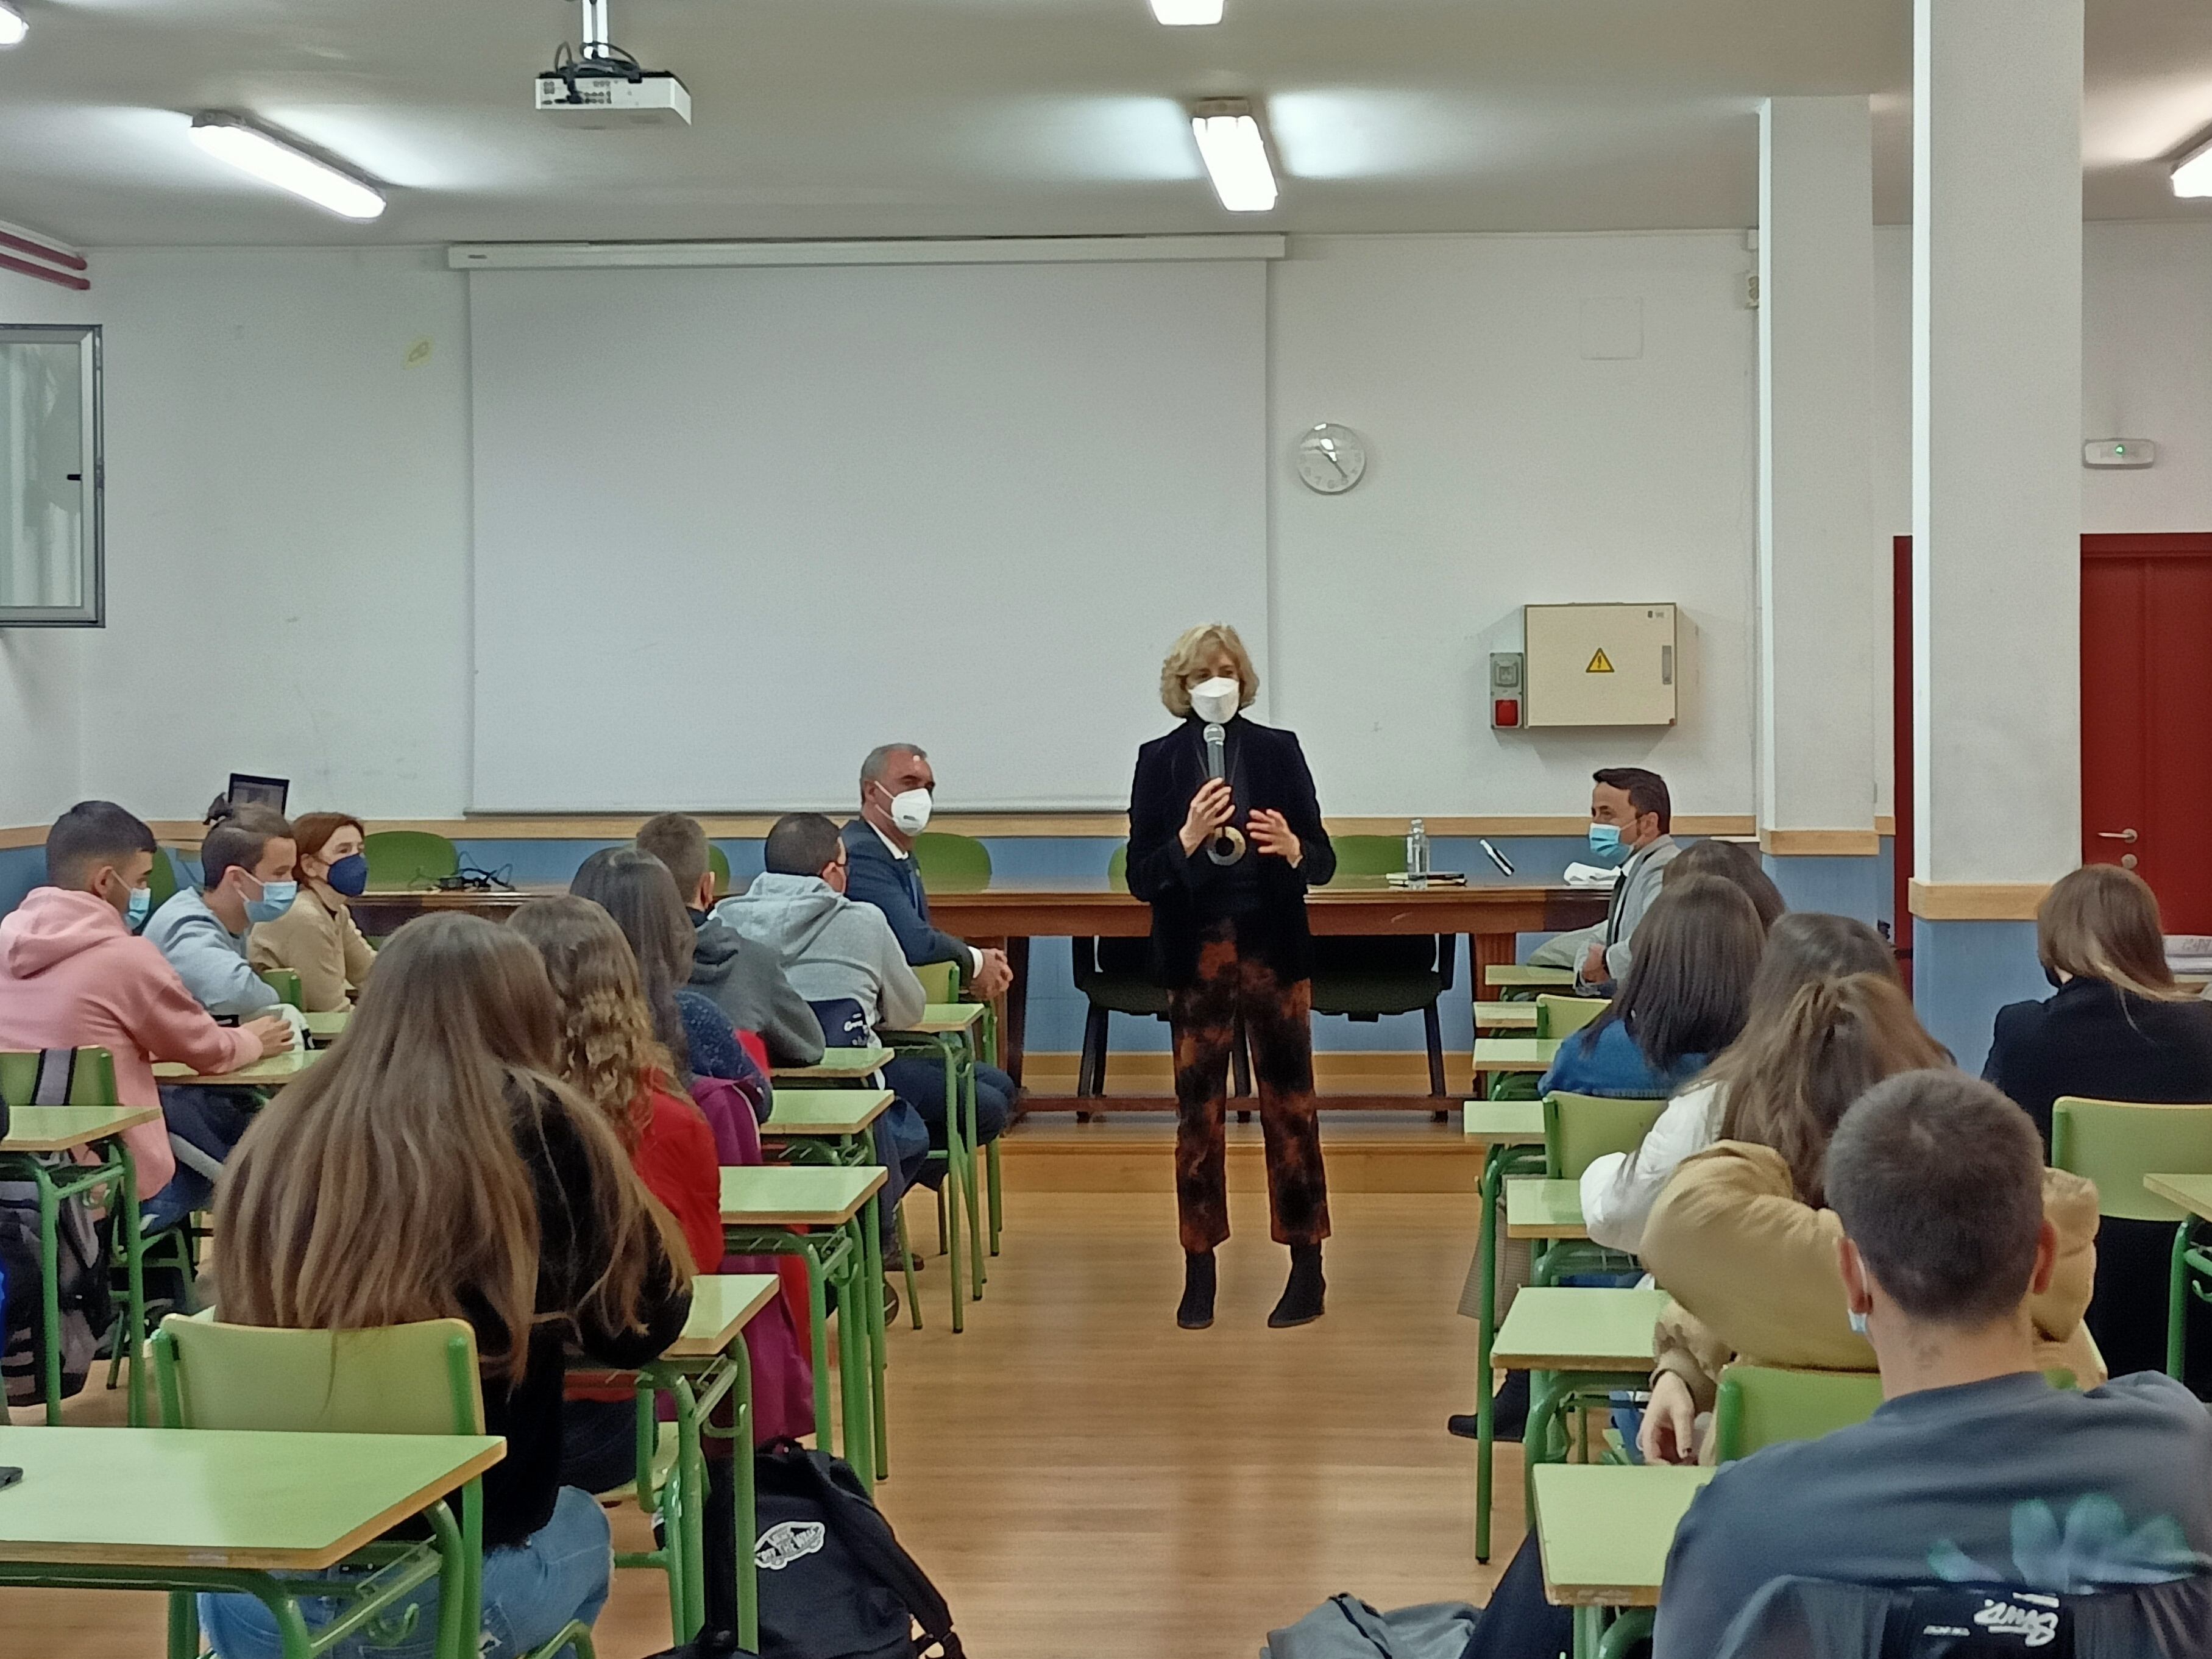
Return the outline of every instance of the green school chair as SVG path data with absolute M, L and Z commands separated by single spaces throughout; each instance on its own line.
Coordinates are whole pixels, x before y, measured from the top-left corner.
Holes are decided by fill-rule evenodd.
M 1589 1026 L 1610 1006 L 1610 999 L 1577 997 L 1545 994 L 1536 997 L 1538 1010 L 1535 1034 L 1540 1039 L 1562 1039 Z
M 428 831 L 391 830 L 372 833 L 364 837 L 363 852 L 369 863 L 368 886 L 373 890 L 404 890 L 425 888 L 459 872 L 459 851 L 448 838 Z
M 1343 1017 L 1354 1023 L 1377 1023 L 1384 1015 L 1422 1013 L 1431 1096 L 1446 1092 L 1439 1002 L 1454 983 L 1458 940 L 1452 935 L 1376 935 L 1316 938 L 1310 1003 L 1316 1014 Z M 1401 837 L 1376 835 L 1349 835 L 1332 839 L 1339 876 L 1387 876 L 1405 870 L 1405 847 Z
M 157 844 L 149 877 L 149 889 L 152 910 L 157 910 L 179 890 L 180 884 L 174 854 L 169 848 Z
M 1832 1431 L 1864 1421 L 1882 1401 L 1879 1373 L 1783 1369 L 1737 1363 L 1723 1370 L 1713 1423 L 1717 1461 L 1729 1462 L 1776 1443 L 1815 1439 Z
M 915 837 L 911 853 L 926 889 L 945 891 L 975 891 L 988 887 L 992 874 L 992 860 L 987 845 L 975 837 L 944 832 L 925 832 Z
M 484 1431 L 474 1331 L 463 1320 L 442 1319 L 373 1329 L 337 1332 L 238 1326 L 171 1315 L 154 1338 L 153 1352 L 163 1425 L 170 1429 L 414 1435 L 482 1435 Z M 316 1594 L 349 1602 L 343 1620 L 371 1605 L 378 1611 L 367 1622 L 403 1618 L 415 1591 L 434 1577 L 439 1580 L 438 1651 L 454 1659 L 473 1655 L 481 1623 L 482 1493 L 480 1479 L 461 1488 L 461 1520 L 457 1527 L 445 1501 L 428 1510 L 434 1542 L 370 1543 L 349 1560 L 378 1568 L 374 1576 L 316 1584 Z M 188 1592 L 170 1597 L 170 1652 L 198 1653 L 197 1605 Z M 530 1659 L 551 1659 L 571 1649 L 579 1659 L 593 1659 L 590 1627 L 574 1621 Z
M 2117 1103 L 2066 1097 L 2053 1103 L 2051 1164 L 2096 1182 L 2100 1217 L 2168 1223 L 2177 1227 L 2170 1268 L 2166 1369 L 2177 1380 L 2182 1376 L 2188 1314 L 2191 1300 L 2212 1300 L 2197 1281 L 2212 1274 L 2212 1258 L 2194 1238 L 2200 1224 L 2191 1215 L 2146 1190 L 2145 1174 L 2212 1174 L 2212 1105 L 2172 1105 Z
M 1552 1179 L 1577 1179 L 1596 1158 L 1610 1152 L 1633 1152 L 1666 1106 L 1665 1098 L 1617 1098 L 1555 1092 L 1544 1097 L 1546 1177 Z M 1588 1240 L 1556 1240 L 1545 1244 L 1532 1266 L 1532 1283 L 1550 1286 L 1571 1273 L 1626 1272 L 1633 1267 L 1633 1258 Z
M 303 1008 L 303 991 L 300 975 L 296 970 L 280 967 L 255 970 L 258 976 L 276 992 L 280 1002 L 296 1009 Z
M 981 1149 L 985 1170 L 988 1254 L 1000 1255 L 1002 1229 L 1002 1176 L 1000 1140 L 995 1139 Z M 966 1002 L 974 1000 L 963 995 L 960 971 L 954 963 L 925 964 L 915 969 L 930 1003 Z M 995 1008 L 985 1003 L 985 1012 L 975 1030 L 975 1041 L 967 1057 L 980 1063 L 995 1065 L 998 1059 L 997 1019 Z M 974 1153 L 972 1100 L 968 1124 L 971 1157 Z
M 727 896 L 732 890 L 732 871 L 727 856 L 720 846 L 709 842 L 708 846 L 708 868 L 714 878 L 714 890 L 718 896 Z
M 1104 1094 L 1110 1042 L 1111 1016 L 1117 1014 L 1164 1020 L 1169 1013 L 1170 994 L 1152 980 L 1149 969 L 1149 945 L 1144 939 L 1079 938 L 1071 940 L 1073 981 L 1089 1004 L 1079 1067 L 1076 1094 L 1087 1097 Z M 1113 849 L 1107 866 L 1109 887 L 1127 891 L 1127 844 L 1125 841 Z M 1243 1093 L 1242 1045 L 1236 1051 L 1240 1080 L 1237 1092 Z M 1079 1121 L 1088 1121 L 1089 1113 L 1079 1113 Z

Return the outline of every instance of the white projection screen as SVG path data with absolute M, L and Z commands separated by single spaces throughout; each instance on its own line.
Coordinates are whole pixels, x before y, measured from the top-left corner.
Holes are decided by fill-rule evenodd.
M 1266 650 L 1267 513 L 1266 267 L 1244 260 L 475 271 L 469 276 L 474 459 L 472 807 L 489 811 L 741 811 L 853 805 L 859 760 L 878 741 L 914 740 L 932 751 L 947 811 L 1123 806 L 1136 744 L 1169 723 L 1156 698 L 1159 660 L 1176 631 L 1195 621 L 1227 618 Z

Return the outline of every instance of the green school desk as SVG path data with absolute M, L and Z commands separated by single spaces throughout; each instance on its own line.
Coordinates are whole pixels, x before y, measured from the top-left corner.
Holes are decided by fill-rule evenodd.
M 2212 1219 L 2212 1175 L 2154 1175 L 2144 1176 L 2144 1187 L 2152 1194 L 2189 1212 L 2199 1218 Z
M 1463 1108 L 1463 1134 L 1467 1144 L 1485 1147 L 1478 1252 L 1482 1273 L 1477 1369 L 1477 1559 L 1486 1563 L 1489 1558 L 1494 1443 L 1492 1349 L 1497 1329 L 1498 1249 L 1500 1196 L 1507 1176 L 1541 1174 L 1546 1135 L 1542 1104 L 1534 1099 L 1468 1102 Z M 1534 1004 L 1525 1006 L 1534 1018 Z
M 1514 990 L 1526 994 L 1535 990 L 1561 988 L 1571 988 L 1575 981 L 1574 969 L 1569 968 L 1543 967 L 1506 963 L 1491 965 L 1485 969 L 1483 982 L 1491 988 Z
M 814 1366 L 817 1445 L 831 1450 L 825 1281 L 838 1285 L 840 1367 L 844 1454 L 865 1486 L 872 1486 L 888 1436 L 882 1417 L 884 1353 L 880 1235 L 877 1199 L 888 1176 L 881 1166 L 775 1164 L 720 1170 L 720 1201 L 726 1249 L 732 1253 L 799 1255 L 808 1265 L 810 1331 Z
M 834 1048 L 825 1050 L 823 1059 L 814 1066 L 772 1068 L 772 1081 L 798 1083 L 853 1081 L 865 1079 L 892 1058 L 890 1049 L 873 1046 L 855 1048 Z
M 1537 1037 L 1532 1035 L 1476 1037 L 1473 1051 L 1473 1069 L 1477 1073 L 1522 1073 L 1540 1074 L 1550 1068 L 1562 1039 Z
M 759 1127 L 763 1138 L 847 1142 L 840 1150 L 851 1150 L 850 1142 L 864 1141 L 876 1120 L 889 1109 L 895 1097 L 890 1090 L 786 1087 L 774 1091 L 770 1117 Z
M 393 1568 L 391 1601 L 401 1602 L 431 1578 L 444 1576 L 450 1594 L 461 1573 L 459 1528 L 439 1502 L 501 1460 L 506 1443 L 494 1437 L 360 1435 L 103 1428 L 0 1428 L 0 1462 L 23 1468 L 23 1480 L 0 1495 L 0 1583 L 64 1589 L 118 1589 L 252 1594 L 275 1612 L 287 1659 L 306 1659 L 316 1649 L 293 1598 L 320 1588 L 281 1576 L 329 1568 L 410 1517 L 430 1510 L 435 1543 L 416 1547 Z
M 308 1038 L 314 1046 L 325 1048 L 344 1031 L 352 1016 L 351 1009 L 306 1013 L 302 1017 Z
M 147 1424 L 142 1344 L 144 1335 L 143 1257 L 134 1164 L 120 1136 L 128 1129 L 160 1120 L 158 1107 L 34 1106 L 13 1109 L 8 1135 L 0 1144 L 0 1173 L 33 1183 L 38 1200 L 40 1233 L 41 1314 L 45 1361 L 40 1383 L 48 1425 L 61 1423 L 63 1374 L 58 1231 L 62 1204 L 68 1199 L 112 1190 L 114 1207 L 121 1218 L 126 1276 L 125 1323 L 129 1342 L 128 1419 L 134 1427 Z M 0 1399 L 0 1425 L 8 1421 L 5 1401 Z
M 295 1049 L 264 1058 L 232 1071 L 216 1073 L 199 1073 L 184 1062 L 156 1062 L 151 1069 L 160 1083 L 216 1087 L 237 1087 L 276 1090 L 283 1087 L 305 1073 L 320 1058 L 320 1049 Z
M 1651 1609 L 1657 1606 L 1665 1563 L 1680 1522 L 1695 1496 L 1717 1471 L 1704 1468 L 1548 1465 L 1534 1471 L 1534 1516 L 1547 1601 L 1575 1609 L 1574 1659 L 1609 1659 L 1650 1633 Z M 1606 1607 L 1635 1610 L 1606 1627 L 1602 1615 Z
M 897 1051 L 934 1058 L 943 1065 L 947 1106 L 942 1232 L 950 1268 L 951 1322 L 956 1334 L 963 1328 L 960 1229 L 963 1213 L 968 1229 L 969 1298 L 981 1300 L 987 1280 L 983 1206 L 979 1190 L 975 1067 L 981 1061 L 975 1029 L 988 1012 L 984 1004 L 929 1004 L 915 1025 L 882 1032 L 883 1040 Z M 998 1253 L 1001 1198 L 999 1157 L 994 1145 L 988 1157 L 989 1232 L 988 1252 Z
M 1518 1239 L 1585 1239 L 1588 1236 L 1581 1209 L 1579 1181 L 1529 1177 L 1509 1179 L 1504 1184 L 1507 1237 Z
M 1653 1353 L 1653 1329 L 1668 1298 L 1657 1288 L 1532 1287 L 1520 1291 L 1498 1331 L 1492 1359 L 1500 1368 L 1530 1371 L 1530 1403 L 1524 1437 L 1524 1456 L 1530 1471 L 1551 1461 L 1553 1429 L 1563 1407 L 1573 1398 L 1644 1389 L 1648 1384 Z
M 1539 1010 L 1534 1001 L 1477 1001 L 1473 1006 L 1474 1024 L 1478 1031 L 1534 1034 L 1538 1022 Z

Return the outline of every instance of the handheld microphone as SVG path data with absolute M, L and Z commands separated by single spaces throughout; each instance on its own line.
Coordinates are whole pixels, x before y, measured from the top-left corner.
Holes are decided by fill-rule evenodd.
M 1516 869 L 1512 862 L 1486 839 L 1478 839 L 1478 845 L 1500 872 L 1509 877 L 1516 875 Z
M 1232 865 L 1244 855 L 1246 849 L 1245 836 L 1233 825 L 1223 825 L 1206 847 L 1209 858 L 1218 866 Z M 1219 723 L 1207 723 L 1202 732 L 1206 746 L 1209 781 L 1226 780 L 1224 727 Z

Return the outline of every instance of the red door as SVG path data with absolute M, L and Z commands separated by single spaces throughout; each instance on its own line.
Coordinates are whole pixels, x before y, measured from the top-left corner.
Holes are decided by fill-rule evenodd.
M 2139 871 L 2157 893 L 2168 933 L 2212 934 L 2212 534 L 2085 535 L 2082 550 L 2081 625 L 2082 848 L 2084 862 L 2119 863 Z

